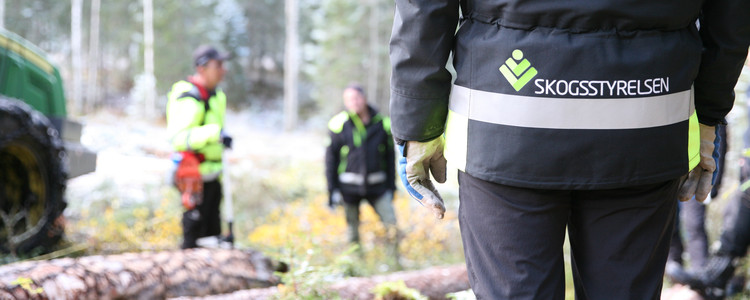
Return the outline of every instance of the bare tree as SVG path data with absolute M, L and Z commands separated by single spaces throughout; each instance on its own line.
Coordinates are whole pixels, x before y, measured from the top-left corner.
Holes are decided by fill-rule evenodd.
M 82 20 L 83 0 L 72 0 L 71 9 L 71 48 L 73 76 L 72 102 L 79 113 L 83 110 L 82 91 L 82 48 Z
M 144 70 L 147 81 L 146 93 L 145 94 L 146 115 L 150 117 L 154 116 L 155 106 L 155 92 L 154 57 L 154 39 L 153 16 L 153 0 L 143 0 L 144 18 L 143 24 L 144 38 Z
M 0 28 L 5 28 L 4 22 L 5 16 L 5 0 L 0 0 Z
M 298 60 L 298 4 L 297 0 L 285 0 L 286 24 L 285 60 L 284 73 L 284 128 L 288 131 L 295 128 L 298 120 L 298 75 L 299 71 Z
M 380 31 L 379 24 L 380 15 L 379 6 L 379 0 L 370 0 L 369 3 L 370 8 L 369 23 L 369 53 L 368 57 L 369 63 L 369 72 L 367 72 L 367 96 L 370 101 L 379 101 L 378 96 L 378 82 L 380 70 L 379 57 L 379 50 L 382 46 L 380 41 L 379 32 Z
M 90 31 L 88 67 L 88 82 L 86 88 L 87 93 L 84 108 L 84 112 L 91 112 L 97 103 L 98 87 L 97 80 L 98 82 L 99 52 L 100 7 L 101 0 L 92 0 L 90 15 Z

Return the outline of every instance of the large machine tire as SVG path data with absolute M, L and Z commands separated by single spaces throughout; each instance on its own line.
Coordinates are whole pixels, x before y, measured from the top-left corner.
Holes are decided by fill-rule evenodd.
M 62 213 L 67 204 L 63 198 L 66 185 L 66 173 L 63 162 L 65 155 L 60 135 L 48 118 L 21 101 L 0 96 L 0 253 L 10 253 L 30 255 L 45 253 L 51 251 L 61 238 L 64 231 L 64 221 Z

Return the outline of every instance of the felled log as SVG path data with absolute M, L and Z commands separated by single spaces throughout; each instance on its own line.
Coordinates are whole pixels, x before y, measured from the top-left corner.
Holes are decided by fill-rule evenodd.
M 160 299 L 183 296 L 200 296 L 225 293 L 245 289 L 273 286 L 278 283 L 278 278 L 273 275 L 274 263 L 259 252 L 250 250 L 238 250 L 197 248 L 193 249 L 158 252 L 131 253 L 115 255 L 57 259 L 48 261 L 30 261 L 0 266 L 0 299 Z
M 343 299 L 374 299 L 372 291 L 374 287 L 383 282 L 393 282 L 404 281 L 407 287 L 419 290 L 421 294 L 427 296 L 431 299 L 446 299 L 446 294 L 470 289 L 465 265 L 434 267 L 416 271 L 407 271 L 369 277 L 355 277 L 341 280 L 330 285 L 325 290 L 337 293 Z M 277 287 L 239 291 L 227 294 L 204 297 L 182 297 L 174 300 L 200 299 L 207 300 L 271 299 L 279 293 Z

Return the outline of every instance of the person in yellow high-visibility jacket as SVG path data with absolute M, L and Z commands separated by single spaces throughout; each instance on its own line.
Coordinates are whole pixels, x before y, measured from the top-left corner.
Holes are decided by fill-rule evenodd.
M 201 237 L 217 235 L 221 232 L 219 207 L 222 197 L 222 188 L 219 179 L 222 169 L 222 156 L 224 148 L 231 148 L 232 139 L 223 130 L 225 117 L 226 97 L 218 85 L 222 80 L 226 71 L 222 62 L 228 58 L 227 54 L 220 53 L 212 46 L 202 45 L 195 50 L 193 54 L 195 73 L 184 80 L 176 82 L 168 94 L 167 113 L 167 127 L 173 149 L 180 152 L 190 152 L 199 158 L 199 170 L 203 183 L 202 196 L 192 203 L 183 203 L 186 208 L 182 218 L 183 236 L 182 248 L 190 248 L 197 247 L 197 239 Z

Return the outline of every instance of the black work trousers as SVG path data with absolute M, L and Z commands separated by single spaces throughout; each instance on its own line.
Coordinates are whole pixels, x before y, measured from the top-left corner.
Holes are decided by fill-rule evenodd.
M 679 179 L 658 184 L 605 190 L 541 190 L 507 186 L 481 180 L 460 171 L 458 178 L 460 186 L 459 220 L 470 283 L 478 299 L 565 299 L 565 283 L 563 246 L 567 227 L 570 243 L 576 299 L 660 299 L 662 281 L 676 210 L 676 195 Z
M 203 199 L 195 208 L 184 212 L 182 217 L 183 243 L 181 247 L 184 249 L 197 247 L 197 239 L 204 237 L 218 235 L 221 233 L 221 221 L 219 208 L 222 197 L 222 186 L 218 179 L 212 181 L 204 182 L 203 191 Z

